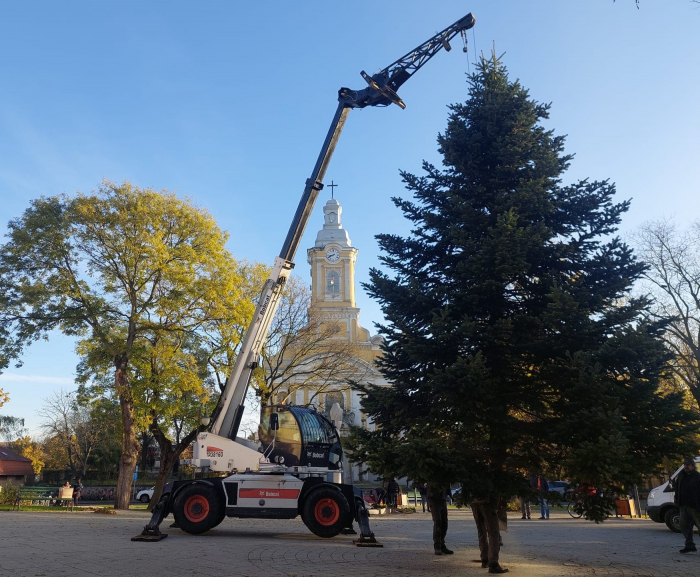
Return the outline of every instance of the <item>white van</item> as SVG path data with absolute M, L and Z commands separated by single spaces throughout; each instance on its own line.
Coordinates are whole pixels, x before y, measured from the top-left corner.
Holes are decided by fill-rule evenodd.
M 674 502 L 674 490 L 669 481 L 651 490 L 648 496 L 647 503 L 647 513 L 652 521 L 659 522 L 664 522 L 670 530 L 680 533 L 680 513 L 678 508 Z M 681 465 L 671 477 L 673 481 L 683 468 Z M 700 457 L 695 457 L 696 468 L 700 462 Z

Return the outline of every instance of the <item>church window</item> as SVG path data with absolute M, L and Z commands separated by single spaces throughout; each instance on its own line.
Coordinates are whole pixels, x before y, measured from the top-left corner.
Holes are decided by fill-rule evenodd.
M 326 293 L 333 295 L 340 295 L 340 276 L 338 271 L 333 270 L 327 273 Z

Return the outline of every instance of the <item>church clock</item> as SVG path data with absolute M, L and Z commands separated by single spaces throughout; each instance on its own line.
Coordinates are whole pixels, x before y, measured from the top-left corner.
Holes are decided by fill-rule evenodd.
M 339 251 L 335 248 L 330 248 L 326 253 L 326 257 L 328 261 L 332 262 L 336 262 L 340 259 L 340 255 Z

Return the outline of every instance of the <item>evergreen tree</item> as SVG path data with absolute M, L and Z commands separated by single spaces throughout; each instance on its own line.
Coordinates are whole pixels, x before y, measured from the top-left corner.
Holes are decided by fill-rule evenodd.
M 663 326 L 644 320 L 649 301 L 628 296 L 632 284 L 646 268 L 614 233 L 630 202 L 613 203 L 615 188 L 610 182 L 585 180 L 564 187 L 561 180 L 573 156 L 564 153 L 564 138 L 541 126 L 550 106 L 533 101 L 518 81 L 510 81 L 505 68 L 496 56 L 482 60 L 469 80 L 469 101 L 451 106 L 447 130 L 438 139 L 443 169 L 424 162 L 425 175 L 401 174 L 415 201 L 393 199 L 414 228 L 409 236 L 378 235 L 382 262 L 392 275 L 373 268 L 367 290 L 380 303 L 387 322 L 379 328 L 386 340 L 379 369 L 393 387 L 367 387 L 362 409 L 376 422 L 377 432 L 355 430 L 352 442 L 356 459 L 378 472 L 437 482 L 463 482 L 465 497 L 508 497 L 524 490 L 526 474 L 546 470 L 548 464 L 562 466 L 574 483 L 606 489 L 628 485 L 657 470 L 664 457 L 680 456 L 694 447 L 690 439 L 699 426 L 696 416 L 682 407 L 679 396 L 659 392 L 659 380 L 667 369 L 667 353 L 659 339 Z M 587 502 L 589 518 L 602 519 L 605 512 Z

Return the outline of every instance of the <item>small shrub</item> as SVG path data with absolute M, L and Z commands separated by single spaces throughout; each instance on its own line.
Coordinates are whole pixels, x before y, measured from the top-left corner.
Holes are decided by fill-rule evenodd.
M 521 510 L 520 502 L 518 497 L 513 497 L 507 504 L 507 511 L 514 512 L 520 512 Z
M 8 482 L 4 486 L 0 486 L 0 504 L 5 505 L 13 505 L 16 501 L 19 490 L 19 488 L 13 485 Z

